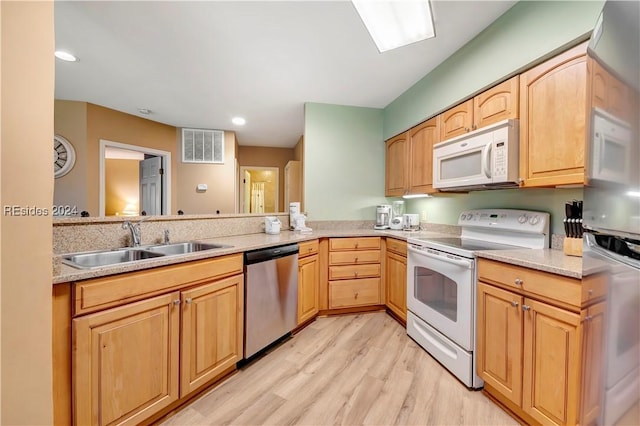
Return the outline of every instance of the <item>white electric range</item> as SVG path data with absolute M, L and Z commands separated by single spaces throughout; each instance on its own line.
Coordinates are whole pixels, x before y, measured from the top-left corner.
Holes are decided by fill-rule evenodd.
M 480 209 L 462 212 L 457 220 L 461 230 L 460 237 L 426 239 L 420 238 L 408 238 L 407 280 L 407 333 L 412 338 L 468 387 L 481 388 L 484 382 L 475 373 L 475 324 L 477 273 L 475 252 L 479 250 L 498 250 L 527 248 L 540 249 L 549 247 L 549 214 L 544 212 L 504 209 Z

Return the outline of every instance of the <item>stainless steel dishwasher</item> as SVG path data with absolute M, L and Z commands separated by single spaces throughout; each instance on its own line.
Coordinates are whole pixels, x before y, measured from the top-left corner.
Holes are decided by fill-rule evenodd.
M 297 244 L 291 244 L 245 252 L 245 314 L 244 359 L 249 358 L 274 342 L 289 334 L 297 325 L 298 265 L 298 255 L 299 249 Z

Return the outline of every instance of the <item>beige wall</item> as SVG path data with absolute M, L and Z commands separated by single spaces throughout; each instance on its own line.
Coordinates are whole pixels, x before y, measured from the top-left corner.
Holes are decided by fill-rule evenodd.
M 0 197 L 2 206 L 32 207 L 51 210 L 53 199 L 53 174 L 52 155 L 54 79 L 54 17 L 53 2 L 19 2 L 1 1 L 0 5 L 1 77 Z M 0 331 L 1 341 L 1 384 L 0 423 L 6 425 L 52 425 L 52 310 L 51 306 L 52 250 L 52 220 L 50 215 L 10 216 L 3 211 L 0 219 L 1 283 Z
M 222 214 L 228 214 L 236 212 L 236 153 L 236 143 L 235 132 L 225 132 L 225 149 L 224 164 L 205 164 L 181 163 L 181 132 L 179 128 L 175 142 L 178 154 L 177 159 L 177 205 L 174 210 L 181 210 L 186 214 L 214 214 L 218 212 Z M 197 184 L 205 184 L 209 187 L 206 192 L 196 192 Z
M 278 181 L 279 181 L 278 211 L 284 211 L 284 168 L 289 160 L 294 160 L 294 149 L 290 148 L 277 148 L 246 146 L 240 146 L 238 153 L 238 161 L 240 167 L 247 167 L 251 166 L 260 167 L 278 167 L 279 171 Z
M 130 203 L 134 202 L 136 215 L 139 211 L 139 160 L 123 159 L 107 159 L 105 162 L 105 214 L 109 216 L 125 214 L 125 210 Z
M 65 176 L 55 179 L 54 190 L 54 205 L 76 206 L 78 213 L 87 208 L 87 189 L 86 185 L 87 163 L 87 145 L 86 141 L 87 131 L 87 102 L 63 101 L 56 100 L 54 106 L 54 121 L 55 133 L 62 136 L 70 142 L 74 148 L 76 155 L 76 162 L 74 166 Z
M 77 151 L 83 155 L 77 159 L 73 170 L 66 176 L 56 180 L 55 198 L 57 203 L 64 195 L 74 205 L 78 204 L 78 211 L 87 210 L 93 216 L 97 216 L 99 212 L 99 145 L 101 139 L 153 149 L 171 152 L 172 160 L 171 204 L 174 215 L 177 210 L 176 206 L 177 200 L 176 190 L 177 180 L 175 171 L 177 163 L 176 142 L 176 128 L 139 117 L 89 103 L 56 100 L 55 132 L 67 137 Z M 74 199 L 64 194 L 73 194 L 74 190 L 80 194 Z M 86 129 L 82 138 L 82 121 Z

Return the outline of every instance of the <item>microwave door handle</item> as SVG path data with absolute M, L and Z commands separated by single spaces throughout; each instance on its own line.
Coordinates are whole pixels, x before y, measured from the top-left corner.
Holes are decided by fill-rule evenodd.
M 491 178 L 492 177 L 491 168 L 491 157 L 490 157 L 492 149 L 493 142 L 488 142 L 483 149 L 482 154 L 482 164 L 484 173 L 487 178 Z

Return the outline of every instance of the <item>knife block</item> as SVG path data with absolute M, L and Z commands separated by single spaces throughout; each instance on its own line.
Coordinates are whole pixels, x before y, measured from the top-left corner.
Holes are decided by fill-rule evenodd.
M 565 237 L 563 244 L 563 251 L 565 255 L 573 256 L 582 257 L 583 253 L 583 238 L 573 238 Z

